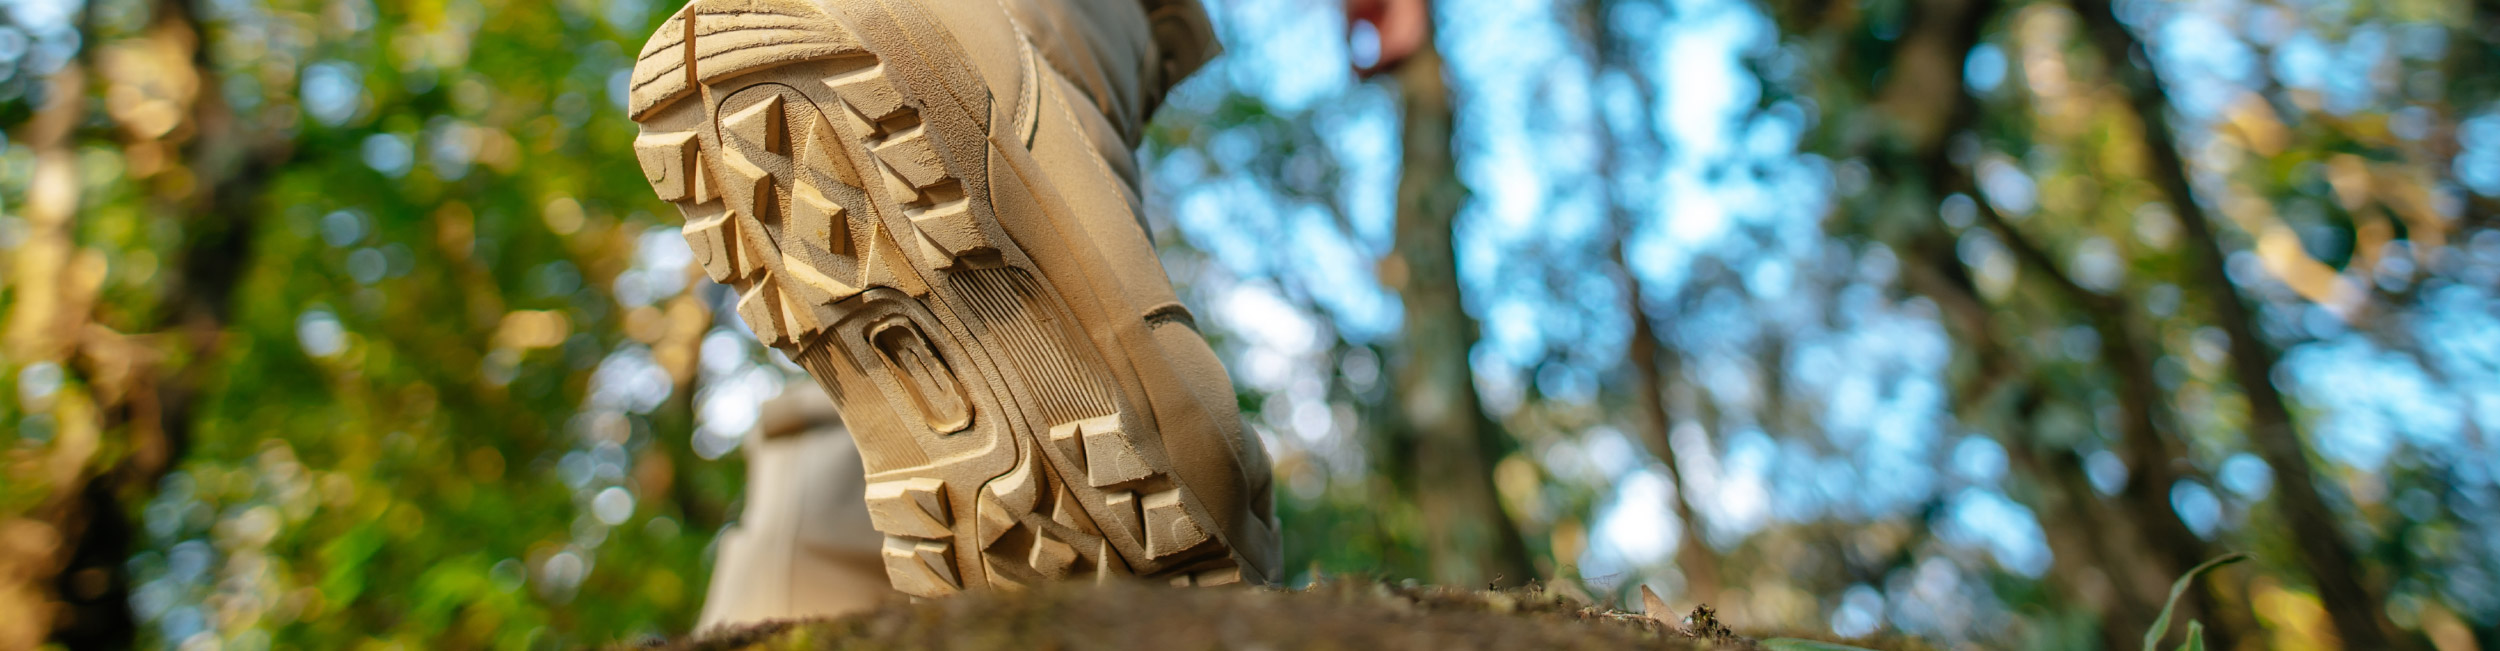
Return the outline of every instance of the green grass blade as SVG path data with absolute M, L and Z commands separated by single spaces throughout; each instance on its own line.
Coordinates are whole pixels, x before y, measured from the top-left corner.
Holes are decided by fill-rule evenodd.
M 2187 625 L 2187 638 L 2178 651 L 2205 651 L 2205 646 L 2202 635 L 2203 629 L 2200 621 L 2192 620 Z
M 1768 651 L 1875 651 L 1866 648 L 1827 642 L 1790 638 L 1774 638 L 1759 641 L 1759 645 Z
M 2233 552 L 2198 565 L 2188 571 L 2174 582 L 2164 607 L 2155 621 L 2145 634 L 2143 648 L 2147 651 L 2158 651 L 2159 642 L 2166 632 L 2178 601 L 2197 577 L 2218 567 L 2248 559 L 2247 553 Z

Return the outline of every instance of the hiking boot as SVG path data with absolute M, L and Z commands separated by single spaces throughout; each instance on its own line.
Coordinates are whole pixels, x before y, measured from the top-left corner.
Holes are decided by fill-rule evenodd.
M 738 290 L 738 311 L 759 339 L 789 355 L 832 396 L 858 445 L 870 520 L 883 537 L 881 559 L 894 588 L 927 598 L 986 587 L 1133 575 L 1189 585 L 1271 581 L 1279 561 L 1267 459 L 1257 438 L 1245 435 L 1229 379 L 1170 286 L 1138 214 L 1129 149 L 1147 106 L 1106 94 L 1107 84 L 1070 60 L 1105 66 L 1099 50 L 1037 49 L 1023 29 L 1035 0 L 915 0 L 696 0 L 666 22 L 641 52 L 631 78 L 630 116 L 643 127 L 634 149 L 658 196 L 683 210 L 686 238 L 709 277 Z M 1119 78 L 1176 77 L 1197 64 L 1166 53 Z M 1152 34 L 1169 30 L 1160 11 L 1119 6 L 1121 24 Z

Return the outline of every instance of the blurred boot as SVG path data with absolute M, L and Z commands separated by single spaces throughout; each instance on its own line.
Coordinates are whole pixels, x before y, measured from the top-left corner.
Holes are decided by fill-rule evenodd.
M 856 441 L 866 476 L 866 511 L 883 538 L 879 558 L 897 590 L 923 596 L 1044 581 L 1135 575 L 1187 585 L 1270 581 L 1279 560 L 1267 459 L 1256 438 L 1245 435 L 1228 378 L 1169 284 L 1139 214 L 1132 149 L 1159 95 L 1214 53 L 1203 10 L 1185 0 L 697 0 L 666 22 L 643 50 L 632 77 L 631 116 L 643 126 L 635 148 L 647 181 L 685 214 L 688 241 L 710 276 L 739 290 L 739 312 L 762 340 L 788 353 L 831 394 Z
M 880 557 L 882 537 L 872 529 L 864 502 L 858 453 L 829 399 L 813 387 L 795 386 L 764 406 L 756 428 L 744 445 L 748 466 L 745 506 L 736 524 L 722 535 L 717 545 L 717 559 L 698 628 L 781 619 L 828 617 L 866 610 L 892 594 Z

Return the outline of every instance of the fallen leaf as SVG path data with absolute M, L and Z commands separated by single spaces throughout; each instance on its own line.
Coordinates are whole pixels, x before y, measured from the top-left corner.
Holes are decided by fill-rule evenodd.
M 1673 627 L 1677 626 L 1676 622 L 1669 619 L 1671 611 L 1659 596 L 1648 586 L 1642 585 L 1640 589 L 1645 615 L 1659 623 Z

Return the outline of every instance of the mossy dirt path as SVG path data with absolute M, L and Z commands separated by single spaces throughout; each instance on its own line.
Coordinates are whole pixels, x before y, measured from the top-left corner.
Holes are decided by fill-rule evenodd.
M 1364 651 L 1430 650 L 1655 649 L 1688 650 L 1773 649 L 1706 619 L 1697 625 L 1693 616 L 1667 618 L 1673 623 L 1603 607 L 1539 588 L 1493 591 L 1333 581 L 1304 590 L 1172 588 L 1136 583 L 1049 586 L 1024 593 L 986 592 L 918 603 L 896 600 L 868 613 L 838 619 L 775 623 L 711 633 L 674 642 L 653 640 L 646 646 L 685 650 L 779 649 L 941 649 L 971 651 L 995 649 L 1296 649 Z M 1878 648 L 1915 649 L 1914 645 L 1874 645 Z

